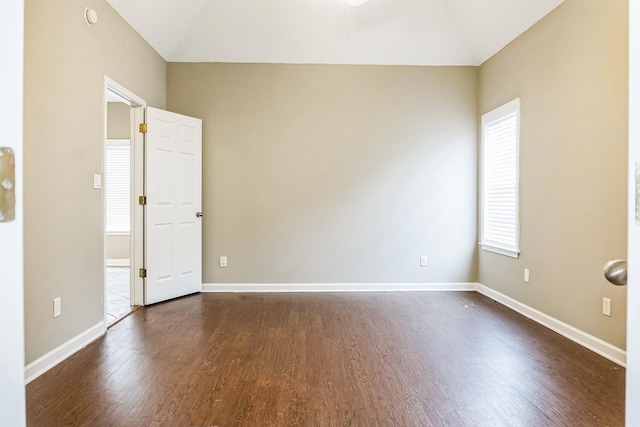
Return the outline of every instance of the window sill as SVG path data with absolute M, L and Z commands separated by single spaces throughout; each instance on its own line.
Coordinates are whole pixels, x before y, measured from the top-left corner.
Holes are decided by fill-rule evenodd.
M 106 235 L 109 236 L 130 236 L 130 232 L 106 232 Z
M 484 243 L 480 243 L 480 247 L 484 250 L 490 252 L 506 256 L 514 258 L 519 258 L 520 251 L 518 250 L 514 251 L 514 250 L 497 247 L 489 244 Z

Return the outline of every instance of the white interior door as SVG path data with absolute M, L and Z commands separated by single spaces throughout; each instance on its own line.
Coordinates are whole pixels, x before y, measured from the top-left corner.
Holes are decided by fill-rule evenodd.
M 202 139 L 202 121 L 198 119 L 148 107 L 147 112 L 146 157 L 146 191 L 147 203 L 145 209 L 145 261 L 147 273 L 145 281 L 145 304 L 151 304 L 201 291 L 202 282 L 202 250 L 201 197 L 202 157 L 201 153 Z
M 640 223 L 636 203 L 640 203 L 640 194 L 638 194 L 639 177 L 637 167 L 640 163 L 640 2 L 633 0 L 629 0 L 629 62 L 630 66 L 629 79 L 629 163 L 628 172 L 629 176 L 628 247 L 627 326 L 627 370 L 626 403 L 626 426 L 640 426 L 640 406 L 638 402 L 640 395 Z

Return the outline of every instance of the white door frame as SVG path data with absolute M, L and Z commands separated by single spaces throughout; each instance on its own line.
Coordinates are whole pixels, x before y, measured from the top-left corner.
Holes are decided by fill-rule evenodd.
M 107 138 L 107 93 L 115 94 L 125 103 L 131 106 L 131 116 L 130 120 L 131 130 L 131 171 L 132 183 L 130 253 L 131 261 L 130 265 L 131 305 L 143 305 L 144 299 L 144 279 L 137 274 L 144 264 L 144 238 L 143 207 L 136 202 L 138 195 L 144 194 L 144 136 L 137 129 L 139 123 L 144 123 L 145 113 L 147 102 L 110 78 L 105 75 L 105 83 L 103 103 L 104 126 L 103 141 L 103 171 L 106 170 L 104 156 Z M 106 291 L 106 269 L 104 263 L 106 259 L 106 240 L 104 230 L 105 225 L 104 210 L 106 203 L 106 194 L 103 190 L 103 296 L 103 319 L 106 323 L 107 316 Z

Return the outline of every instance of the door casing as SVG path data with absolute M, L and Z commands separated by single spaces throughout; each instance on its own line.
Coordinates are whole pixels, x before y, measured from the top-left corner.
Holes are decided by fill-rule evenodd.
M 107 95 L 116 96 L 131 107 L 130 117 L 131 133 L 131 166 L 132 188 L 131 211 L 131 227 L 130 250 L 131 262 L 130 266 L 131 300 L 132 305 L 143 305 L 144 297 L 144 282 L 138 273 L 144 264 L 143 207 L 136 203 L 137 196 L 144 194 L 144 135 L 138 131 L 138 125 L 144 122 L 147 102 L 112 79 L 105 75 L 105 84 L 103 104 L 104 121 L 103 150 L 104 154 L 107 137 Z M 104 306 L 103 319 L 106 325 L 107 316 L 106 311 L 106 268 L 103 264 L 103 281 Z M 104 211 L 106 205 L 106 195 L 103 190 L 103 229 L 105 224 Z M 103 236 L 103 262 L 106 262 L 106 240 Z M 103 172 L 106 166 L 103 159 Z

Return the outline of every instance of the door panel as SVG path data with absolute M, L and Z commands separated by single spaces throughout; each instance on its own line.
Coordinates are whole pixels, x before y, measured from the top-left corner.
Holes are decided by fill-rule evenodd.
M 201 240 L 202 228 L 201 219 L 195 215 L 201 208 L 201 180 L 202 176 L 201 161 L 201 120 L 153 108 L 147 108 L 146 164 L 146 191 L 147 201 L 145 216 L 145 246 L 147 277 L 145 281 L 145 304 L 151 304 L 201 291 L 202 282 L 202 249 Z

